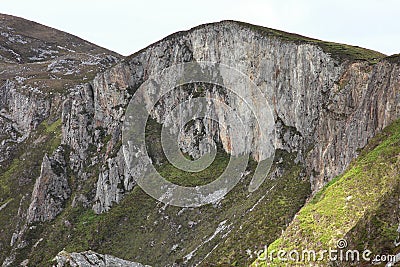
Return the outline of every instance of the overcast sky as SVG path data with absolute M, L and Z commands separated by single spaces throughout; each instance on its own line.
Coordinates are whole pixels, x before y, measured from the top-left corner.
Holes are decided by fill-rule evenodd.
M 26 18 L 76 35 L 97 44 L 125 55 L 128 55 L 174 32 L 191 28 L 200 24 L 228 19 L 238 20 L 308 36 L 329 41 L 333 41 L 355 45 L 377 50 L 388 55 L 400 52 L 400 1 L 394 0 L 337 0 L 333 1 L 313 0 L 249 0 L 245 1 L 233 0 L 202 0 L 198 1 L 182 0 L 166 0 L 162 1 L 142 0 L 6 0 L 0 0 L 0 12 Z

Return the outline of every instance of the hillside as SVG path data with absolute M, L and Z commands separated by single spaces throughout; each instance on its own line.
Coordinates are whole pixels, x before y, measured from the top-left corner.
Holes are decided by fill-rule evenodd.
M 1 44 L 0 49 L 1 61 L 9 63 L 29 63 L 45 61 L 53 58 L 71 55 L 75 53 L 82 54 L 92 55 L 92 56 L 105 54 L 119 57 L 118 54 L 88 42 L 80 38 L 70 34 L 21 18 L 4 14 L 0 14 L 1 27 L 0 25 L 1 33 L 0 40 Z
M 248 252 L 257 251 L 272 243 L 291 246 L 300 235 L 302 242 L 314 244 L 320 236 L 326 244 L 340 236 L 337 231 L 358 246 L 374 243 L 374 249 L 387 247 L 395 236 L 396 212 L 383 221 L 394 201 L 389 200 L 397 193 L 394 185 L 398 180 L 397 120 L 400 116 L 400 66 L 397 55 L 388 57 L 378 52 L 358 47 L 328 42 L 236 21 L 226 21 L 198 26 L 189 30 L 173 34 L 125 58 L 76 37 L 30 21 L 0 14 L 0 76 L 2 83 L 0 94 L 0 259 L 4 266 L 67 266 L 106 266 L 112 264 L 132 266 L 247 266 L 255 262 Z M 151 196 L 141 182 L 152 177 L 139 175 L 154 167 L 168 182 L 188 187 L 206 185 L 225 173 L 233 160 L 238 183 L 234 188 L 217 188 L 227 193 L 215 199 L 212 194 L 199 196 L 212 201 L 199 207 L 170 205 Z M 177 143 L 185 161 L 194 161 L 211 152 L 204 140 L 213 140 L 216 150 L 215 157 L 210 167 L 198 172 L 185 171 L 176 167 L 170 160 L 160 137 L 163 127 L 180 134 Z M 161 73 L 166 73 L 170 81 L 180 82 L 194 74 L 213 79 L 181 84 L 158 99 L 157 77 Z M 142 94 L 144 98 L 133 103 L 152 108 L 142 133 L 137 129 L 126 130 L 132 118 L 143 114 L 132 108 L 131 101 Z M 316 231 L 315 239 L 295 231 L 299 218 L 305 218 L 307 231 Z M 341 192 L 353 189 L 354 183 L 361 184 L 348 203 L 339 198 Z M 127 134 L 146 142 L 142 148 L 130 150 Z M 233 83 L 238 72 L 244 75 L 256 90 Z M 316 210 L 332 206 L 320 224 L 314 224 Z M 204 102 L 200 108 L 195 108 L 195 98 L 217 99 L 219 104 Z M 170 112 L 185 100 L 193 105 L 179 113 Z M 255 176 L 260 174 L 266 178 L 254 190 L 250 190 Z M 346 203 L 354 208 L 339 215 L 334 211 Z M 181 70 L 173 66 L 183 66 L 190 70 L 190 76 L 180 76 Z M 388 173 L 378 181 L 369 171 Z M 368 207 L 360 214 L 354 209 L 366 203 Z M 383 190 L 384 183 L 392 183 L 394 190 Z M 274 129 L 262 128 L 263 122 L 268 120 Z M 213 117 L 214 122 L 200 116 L 200 111 Z M 208 69 L 202 62 L 219 62 Z M 149 160 L 140 157 L 144 150 L 148 152 Z M 382 231 L 389 234 L 380 240 L 379 235 Z M 232 92 L 227 84 L 237 85 Z M 238 118 L 242 127 L 232 123 Z
M 337 248 L 339 240 L 346 240 L 347 244 L 343 249 L 354 250 L 363 251 L 367 249 L 371 251 L 370 261 L 362 260 L 361 255 L 357 266 L 366 266 L 372 263 L 374 257 L 381 255 L 395 255 L 400 252 L 396 243 L 400 237 L 398 230 L 399 222 L 400 166 L 400 121 L 397 120 L 372 139 L 361 152 L 359 157 L 355 160 L 343 174 L 335 178 L 311 199 L 297 214 L 292 222 L 279 238 L 268 247 L 268 251 L 307 249 L 317 251 L 330 248 Z M 320 266 L 327 266 L 329 261 L 327 256 L 323 261 L 294 261 L 288 263 L 289 265 Z M 283 262 L 276 258 L 274 262 L 259 262 L 254 266 L 282 266 Z M 344 260 L 336 266 L 351 266 L 352 262 Z M 379 259 L 374 264 L 379 265 Z

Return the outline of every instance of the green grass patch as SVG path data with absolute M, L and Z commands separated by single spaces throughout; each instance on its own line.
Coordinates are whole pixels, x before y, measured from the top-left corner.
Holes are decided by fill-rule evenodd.
M 11 180 L 13 176 L 14 172 L 15 173 L 22 167 L 21 162 L 18 158 L 15 158 L 12 162 L 10 166 L 8 168 L 4 173 L 0 175 L 0 201 L 3 201 L 11 197 Z
M 47 121 L 43 122 L 43 123 L 45 127 L 45 133 L 49 134 L 50 133 L 54 133 L 59 130 L 61 129 L 62 122 L 60 117 L 59 119 L 58 119 L 50 124 L 49 125 Z
M 211 182 L 221 175 L 227 166 L 229 162 L 229 155 L 222 151 L 219 151 L 216 155 L 214 160 L 210 166 L 203 170 L 198 172 L 187 172 L 177 168 L 170 163 L 165 163 L 158 167 L 157 171 L 167 180 L 173 183 L 183 186 L 198 186 L 207 184 Z

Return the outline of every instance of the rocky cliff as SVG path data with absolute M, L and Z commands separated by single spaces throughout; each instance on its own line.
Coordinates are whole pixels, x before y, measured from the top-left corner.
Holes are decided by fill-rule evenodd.
M 342 173 L 372 137 L 400 116 L 400 65 L 396 57 L 386 57 L 380 53 L 356 47 L 326 42 L 233 21 L 202 25 L 185 32 L 176 33 L 118 62 L 119 56 L 72 37 L 60 34 L 53 43 L 47 39 L 57 33 L 47 28 L 38 30 L 36 24 L 32 25 L 18 19 L 2 16 L 7 26 L 2 26 L 1 73 L 4 83 L 1 88 L 0 111 L 1 164 L 4 171 L 1 176 L 0 213 L 5 214 L 5 222 L 17 221 L 15 227 L 6 226 L 0 236 L 1 258 L 5 266 L 28 260 L 37 264 L 42 263 L 39 252 L 50 251 L 52 258 L 67 245 L 73 251 L 93 249 L 101 253 L 160 266 L 179 264 L 186 266 L 208 262 L 248 262 L 245 249 L 261 246 L 263 242 L 272 242 L 288 224 L 310 194 L 315 193 L 334 177 Z M 261 108 L 266 101 L 270 107 L 275 125 L 275 159 L 266 182 L 254 194 L 244 190 L 256 163 L 265 159 L 260 155 L 269 154 L 264 145 L 265 134 L 259 132 L 252 117 L 231 92 L 212 85 L 198 84 L 180 87 L 165 96 L 153 109 L 147 137 L 157 139 L 160 124 L 165 123 L 165 114 L 180 102 L 201 96 L 215 99 L 238 110 L 247 131 L 252 159 L 238 187 L 223 199 L 200 209 L 163 207 L 142 192 L 135 182 L 137 178 L 127 166 L 122 144 L 122 135 L 126 109 L 133 95 L 144 82 L 166 68 L 185 62 L 214 62 L 231 67 L 248 77 L 262 93 L 264 99 L 252 98 L 250 105 Z M 214 140 L 220 149 L 215 165 L 206 176 L 212 179 L 226 164 L 226 159 L 232 152 L 229 130 L 232 114 L 219 107 L 208 105 L 205 112 L 217 115 L 218 124 L 199 120 L 187 125 L 179 143 L 180 149 L 195 159 L 204 154 L 207 148 L 199 143 L 199 136 Z M 180 173 L 167 164 L 155 140 L 149 149 L 153 161 L 160 172 L 179 182 L 197 181 L 197 176 Z M 22 183 L 25 187 L 17 197 L 10 192 Z M 173 116 L 169 121 L 181 121 L 181 114 Z M 247 95 L 245 88 L 239 88 L 239 95 Z M 31 153 L 28 149 L 41 150 L 42 154 Z M 36 172 L 21 173 L 24 168 Z M 35 163 L 26 165 L 24 159 Z M 33 31 L 22 30 L 33 26 Z
M 87 135 L 88 129 L 103 128 L 111 138 L 106 145 L 110 148 L 122 150 L 116 146 L 121 136 L 121 127 L 124 117 L 123 108 L 127 106 L 134 90 L 150 76 L 174 64 L 191 61 L 212 61 L 231 66 L 251 77 L 264 94 L 271 106 L 275 121 L 294 130 L 293 135 L 277 133 L 277 148 L 297 153 L 297 159 L 306 166 L 306 174 L 311 182 L 313 191 L 317 191 L 328 181 L 343 171 L 357 154 L 357 150 L 365 146 L 368 140 L 400 115 L 399 83 L 399 66 L 384 60 L 374 64 L 365 60 L 359 60 L 351 54 L 347 55 L 338 49 L 324 49 L 311 40 L 299 40 L 291 42 L 269 32 L 255 31 L 245 25 L 228 21 L 194 29 L 186 33 L 177 34 L 165 39 L 130 57 L 94 79 L 92 93 L 75 100 L 78 104 L 64 120 L 71 124 L 71 118 L 75 117 L 75 124 L 84 127 L 81 117 L 89 115 L 93 119 L 87 127 L 77 131 L 64 130 L 64 143 L 73 147 L 74 162 L 82 162 L 90 140 L 95 140 L 97 133 Z M 110 158 L 106 152 L 107 164 L 106 172 L 100 172 L 94 208 L 98 214 L 108 209 L 112 202 L 119 202 L 122 194 L 132 188 L 134 179 L 126 172 L 122 153 L 117 153 L 117 158 Z M 229 153 L 225 130 L 229 128 L 222 119 L 230 114 L 220 114 L 219 123 L 205 128 L 205 134 L 221 142 L 224 149 Z M 193 96 L 194 91 L 177 91 L 170 95 L 169 105 L 173 105 Z M 161 124 L 163 114 L 169 107 L 160 105 L 151 115 Z M 210 91 L 209 97 L 224 100 L 228 105 L 232 96 L 228 94 L 222 95 L 216 91 Z M 183 150 L 195 153 L 194 142 L 189 140 L 189 148 L 185 143 L 180 144 Z M 253 130 L 251 139 L 257 144 L 257 132 Z M 83 104 L 88 105 L 86 114 L 80 115 Z M 250 118 L 243 123 L 251 125 Z M 102 188 L 105 183 L 108 187 L 107 191 Z M 70 107 L 66 104 L 65 109 L 70 111 Z M 254 147 L 252 152 L 256 152 L 258 148 Z

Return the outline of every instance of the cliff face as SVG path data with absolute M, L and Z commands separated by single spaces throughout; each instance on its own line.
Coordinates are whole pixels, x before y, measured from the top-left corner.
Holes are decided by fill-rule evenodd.
M 315 193 L 331 179 L 345 170 L 351 161 L 373 136 L 400 116 L 400 64 L 394 59 L 370 50 L 325 42 L 232 21 L 203 25 L 186 32 L 174 34 L 117 63 L 117 55 L 63 35 L 57 40 L 61 43 L 70 38 L 72 47 L 50 42 L 41 35 L 50 52 L 46 53 L 36 47 L 41 45 L 33 42 L 28 53 L 25 46 L 14 53 L 26 55 L 19 60 L 3 45 L 0 64 L 6 71 L 1 73 L 4 81 L 0 91 L 0 162 L 5 171 L 1 177 L 6 183 L 1 188 L 0 209 L 19 210 L 18 215 L 8 215 L 6 222 L 17 218 L 18 225 L 1 233 L 0 249 L 6 248 L 1 258 L 6 266 L 30 257 L 33 262 L 42 262 L 38 254 L 48 248 L 60 250 L 72 242 L 80 250 L 112 248 L 118 257 L 140 259 L 140 262 L 160 265 L 201 263 L 206 257 L 215 260 L 221 252 L 239 256 L 241 264 L 247 248 L 265 242 L 256 225 L 267 225 L 272 241 L 289 222 L 311 192 Z M 122 130 L 127 106 L 136 90 L 152 76 L 176 64 L 203 61 L 216 62 L 233 68 L 250 78 L 261 91 L 265 99 L 252 98 L 250 104 L 261 109 L 265 102 L 269 103 L 275 124 L 275 147 L 277 151 L 268 181 L 257 191 L 251 194 L 243 190 L 245 182 L 232 194 L 225 199 L 199 210 L 164 208 L 141 192 L 134 181 L 138 178 L 127 168 L 122 146 Z M 256 129 L 252 118 L 231 92 L 211 85 L 196 85 L 192 87 L 181 87 L 167 95 L 155 107 L 151 114 L 155 128 L 166 122 L 164 117 L 170 109 L 182 101 L 202 95 L 216 99 L 238 110 L 247 131 L 253 160 L 258 161 L 265 159 L 262 155 L 270 153 L 263 144 L 265 136 Z M 180 149 L 194 158 L 201 156 L 209 147 L 199 144 L 199 136 L 214 139 L 223 152 L 232 153 L 229 131 L 232 114 L 213 105 L 206 105 L 206 112 L 216 114 L 218 123 L 208 123 L 200 119 L 187 126 L 179 142 Z M 22 175 L 15 171 L 24 164 L 15 160 L 17 154 L 29 159 L 34 153 L 25 153 L 24 146 L 29 150 L 42 151 L 30 168 L 37 171 Z M 126 241 L 125 246 L 133 246 L 129 253 L 110 244 L 116 240 L 124 240 L 125 229 L 133 230 L 138 242 Z M 151 150 L 153 162 L 171 176 L 171 172 L 155 141 Z M 12 196 L 10 188 L 16 187 L 14 180 L 26 186 L 18 197 Z M 240 250 L 234 235 L 244 232 L 257 234 L 242 237 Z M 280 207 L 270 219 L 271 226 L 264 217 L 276 204 Z M 42 221 L 51 221 L 53 232 L 40 227 Z M 23 33 L 12 39 L 34 42 Z M 158 262 L 146 249 L 160 253 Z M 137 213 L 128 215 L 117 207 L 123 207 Z M 181 121 L 181 114 L 172 116 L 169 121 Z M 13 27 L 0 29 L 10 35 Z M 245 88 L 238 88 L 240 95 L 247 95 Z M 16 70 L 23 71 L 21 77 L 14 75 Z M 242 207 L 232 208 L 232 203 L 240 203 Z M 115 236 L 105 236 L 104 231 L 110 231 Z M 12 246 L 5 245 L 12 235 Z M 157 231 L 169 232 L 158 237 Z M 254 170 L 250 167 L 244 178 Z M 78 239 L 86 240 L 82 243 L 76 244 Z M 52 244 L 57 240 L 66 244 Z M 97 215 L 91 214 L 91 208 Z
M 136 88 L 150 76 L 174 64 L 191 61 L 211 61 L 231 66 L 249 76 L 262 91 L 272 108 L 275 121 L 294 130 L 293 135 L 277 133 L 277 148 L 297 153 L 297 160 L 306 166 L 306 175 L 311 180 L 313 192 L 321 188 L 325 183 L 343 171 L 371 137 L 400 115 L 399 77 L 399 66 L 384 60 L 375 64 L 364 61 L 338 60 L 313 43 L 300 43 L 288 42 L 274 36 L 265 36 L 235 22 L 224 22 L 219 24 L 208 25 L 163 40 L 132 56 L 94 79 L 92 92 L 76 98 L 75 108 L 71 108 L 70 104 L 64 105 L 64 127 L 63 142 L 73 148 L 74 162 L 82 162 L 90 140 L 96 140 L 96 130 L 92 135 L 88 135 L 88 129 L 103 128 L 111 138 L 107 143 L 107 151 L 113 149 L 120 150 L 113 159 L 106 153 L 105 171 L 100 171 L 94 208 L 99 213 L 108 209 L 112 202 L 119 202 L 123 194 L 132 188 L 134 181 L 125 168 L 122 150 L 117 145 L 121 137 L 121 127 L 124 116 L 124 110 Z M 229 128 L 222 119 L 230 116 L 219 112 L 219 123 L 205 127 L 205 135 L 220 141 L 224 149 L 229 153 L 227 134 L 224 130 Z M 176 90 L 164 101 L 170 105 L 159 105 L 151 115 L 160 123 L 163 115 L 171 105 L 194 96 L 195 92 L 188 90 Z M 198 155 L 194 140 L 196 136 L 189 136 L 180 145 L 183 150 L 194 156 Z M 211 89 L 208 96 L 232 105 L 232 96 Z M 92 119 L 87 125 L 79 114 L 84 104 Z M 67 128 L 71 124 L 75 124 L 84 129 L 72 131 Z M 251 138 L 255 144 L 259 136 L 256 131 L 251 131 Z M 244 123 L 251 128 L 250 118 Z M 260 149 L 253 146 L 253 153 Z

